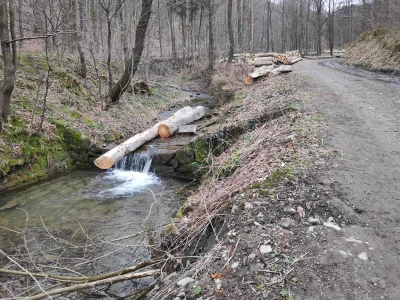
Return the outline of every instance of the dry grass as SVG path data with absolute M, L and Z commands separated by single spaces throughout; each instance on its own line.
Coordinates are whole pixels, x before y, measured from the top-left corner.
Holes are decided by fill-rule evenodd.
M 270 121 L 242 135 L 238 141 L 218 157 L 211 158 L 210 170 L 207 178 L 193 196 L 189 198 L 189 205 L 193 210 L 179 221 L 181 226 L 177 226 L 179 233 L 178 242 L 174 245 L 181 250 L 191 246 L 201 232 L 228 208 L 230 201 L 234 196 L 253 186 L 261 186 L 278 172 L 285 172 L 289 174 L 295 174 L 310 165 L 324 162 L 322 156 L 328 156 L 330 151 L 321 146 L 320 135 L 326 124 L 310 112 L 294 111 Z M 260 84 L 257 88 L 253 87 L 253 91 L 245 90 L 248 94 L 243 100 L 243 104 L 237 111 L 226 118 L 225 127 L 259 116 L 267 111 L 273 111 L 285 106 L 292 105 L 298 96 L 296 92 L 296 79 L 292 76 L 283 76 L 279 79 L 269 80 Z M 224 177 L 227 170 L 232 173 Z
M 365 67 L 373 70 L 390 72 L 393 71 L 400 72 L 400 29 L 378 29 L 366 32 L 360 35 L 358 39 L 348 50 L 346 54 L 345 61 L 350 64 Z

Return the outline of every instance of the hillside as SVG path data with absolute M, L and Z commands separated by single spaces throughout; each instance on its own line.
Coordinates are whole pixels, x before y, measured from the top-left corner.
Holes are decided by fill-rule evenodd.
M 88 75 L 85 80 L 75 74 L 75 66 L 78 62 L 76 57 L 70 56 L 63 59 L 60 67 L 55 59 L 50 62 L 51 68 L 48 93 L 43 125 L 40 129 L 40 125 L 45 91 L 45 77 L 47 73 L 47 65 L 45 57 L 39 53 L 27 53 L 19 56 L 15 87 L 12 99 L 12 117 L 3 120 L 3 129 L 0 135 L 0 192 L 27 183 L 31 183 L 57 173 L 72 169 L 83 164 L 92 163 L 104 144 L 127 138 L 151 124 L 161 111 L 175 102 L 184 100 L 185 95 L 177 89 L 167 88 L 159 84 L 153 84 L 150 95 L 134 94 L 133 89 L 125 94 L 117 105 L 111 106 L 108 110 L 104 110 L 102 102 L 107 92 L 107 74 L 105 69 L 100 69 L 97 76 L 93 65 L 88 64 Z M 115 69 L 115 77 L 121 75 Z M 3 66 L 0 66 L 0 72 L 3 72 Z M 102 87 L 100 95 L 99 83 Z
M 364 67 L 376 71 L 393 72 L 400 73 L 400 29 L 377 29 L 365 32 L 353 43 L 346 53 L 345 62 L 352 65 Z

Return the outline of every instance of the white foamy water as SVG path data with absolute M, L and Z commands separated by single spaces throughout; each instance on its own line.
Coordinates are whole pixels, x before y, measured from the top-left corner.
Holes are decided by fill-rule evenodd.
M 99 194 L 104 194 L 116 197 L 130 196 L 144 189 L 152 186 L 161 184 L 160 179 L 155 174 L 150 172 L 150 170 L 152 159 L 148 154 L 138 154 L 134 153 L 134 154 L 124 158 L 124 159 L 117 163 L 114 169 L 110 169 L 103 178 L 108 181 L 113 187 L 103 191 Z

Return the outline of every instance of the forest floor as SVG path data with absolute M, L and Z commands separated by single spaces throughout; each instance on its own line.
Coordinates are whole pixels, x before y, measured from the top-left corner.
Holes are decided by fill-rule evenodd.
M 183 272 L 175 272 L 168 276 L 153 294 L 153 299 L 303 299 L 397 299 L 400 292 L 399 279 L 400 247 L 400 196 L 399 189 L 400 171 L 399 140 L 400 86 L 394 77 L 376 78 L 365 71 L 347 67 L 333 61 L 307 60 L 296 65 L 293 74 L 258 82 L 243 92 L 248 94 L 236 114 L 240 116 L 243 110 L 251 111 L 251 106 L 261 109 L 256 103 L 268 106 L 268 102 L 261 102 L 265 98 L 281 107 L 288 103 L 300 110 L 279 117 L 246 134 L 230 150 L 230 164 L 236 149 L 253 148 L 249 155 L 242 149 L 239 165 L 230 177 L 219 182 L 204 182 L 197 197 L 207 204 L 206 213 L 213 208 L 213 201 L 221 199 L 221 191 L 228 187 L 233 195 L 236 187 L 251 176 L 258 178 L 260 172 L 270 172 L 261 184 L 254 184 L 236 194 L 219 213 L 220 221 L 215 221 L 197 237 L 191 253 L 194 259 L 177 261 L 184 266 Z M 196 215 L 193 211 L 181 220 L 178 229 L 185 232 Z M 264 166 L 264 157 L 268 157 L 268 168 Z M 201 204 L 195 205 L 194 211 L 202 209 Z M 235 176 L 239 179 L 235 181 L 228 179 Z M 209 239 L 202 238 L 208 231 Z M 273 90 L 279 81 L 281 86 Z M 214 164 L 221 164 L 221 159 Z

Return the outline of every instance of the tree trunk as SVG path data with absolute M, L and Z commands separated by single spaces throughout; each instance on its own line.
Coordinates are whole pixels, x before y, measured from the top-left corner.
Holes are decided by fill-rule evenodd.
M 9 29 L 8 12 L 10 15 L 10 27 L 12 36 L 15 35 L 15 22 L 14 15 L 15 11 L 14 0 L 9 0 L 9 10 L 7 7 L 7 0 L 0 0 L 0 36 L 1 48 L 3 56 L 4 66 L 4 76 L 3 85 L 0 97 L 0 116 L 5 118 L 9 116 L 11 111 L 11 95 L 14 89 L 15 76 L 16 66 L 16 42 L 11 44 L 6 42 L 9 40 L 9 36 L 8 27 Z M 1 129 L 1 123 L 0 126 Z
M 177 58 L 176 42 L 176 38 L 174 22 L 174 17 L 172 9 L 169 6 L 168 8 L 168 15 L 170 30 L 171 43 L 171 47 L 173 62 L 174 67 L 176 68 L 178 63 Z
M 237 44 L 240 52 L 241 51 L 243 50 L 242 39 L 242 12 L 241 10 L 242 8 L 241 4 L 241 0 L 237 0 L 237 29 L 238 33 Z
M 231 63 L 233 59 L 234 49 L 234 37 L 232 21 L 232 12 L 233 0 L 228 0 L 228 25 L 229 43 L 230 43 L 229 48 L 228 63 Z
M 158 126 L 158 133 L 161 138 L 167 138 L 177 131 L 180 126 L 186 125 L 202 118 L 205 114 L 205 110 L 203 106 L 199 106 L 187 112 L 176 114 L 166 120 L 161 122 Z
M 109 96 L 112 103 L 117 103 L 123 93 L 127 88 L 138 67 L 142 54 L 144 47 L 145 38 L 148 25 L 151 13 L 152 4 L 153 0 L 142 0 L 142 7 L 138 25 L 136 29 L 135 46 L 132 52 L 132 55 L 127 65 L 121 78 L 117 83 L 113 85 L 110 91 Z
M 111 91 L 113 83 L 113 78 L 112 74 L 111 61 L 112 41 L 112 29 L 111 27 L 112 19 L 110 18 L 109 11 L 107 11 L 107 46 L 108 44 L 107 51 L 107 62 L 108 76 L 108 80 L 109 90 Z
M 208 0 L 208 11 L 209 31 L 209 46 L 208 65 L 208 69 L 211 73 L 213 71 L 214 67 L 214 59 L 215 61 L 214 55 L 215 57 L 214 50 L 214 37 L 213 18 L 213 0 Z
M 161 16 L 160 1 L 162 0 L 158 0 L 158 18 L 158 27 L 159 43 L 160 53 L 160 57 L 163 57 L 162 37 L 162 25 Z
M 253 10 L 253 0 L 249 0 L 249 51 L 250 53 L 254 53 L 254 35 Z
M 23 24 L 22 19 L 22 8 L 23 8 L 22 4 L 22 0 L 18 0 L 18 18 L 19 32 L 20 38 L 23 38 L 24 36 Z M 22 39 L 19 43 L 19 48 L 21 49 L 23 46 L 23 41 Z
M 104 154 L 98 158 L 94 162 L 96 166 L 102 169 L 107 169 L 112 167 L 116 163 L 129 153 L 134 151 L 147 142 L 157 137 L 159 129 L 158 126 L 163 122 L 159 122 L 147 130 L 146 130 L 132 137 L 111 150 Z M 184 107 L 176 112 L 171 118 L 177 115 L 182 115 L 188 113 L 193 109 L 190 107 Z
M 82 0 L 77 0 L 76 3 L 76 16 L 77 18 L 76 23 L 78 28 L 77 29 L 77 49 L 79 54 L 80 60 L 80 67 L 79 74 L 82 78 L 86 78 L 87 73 L 87 69 L 84 50 L 83 52 L 81 45 L 83 34 L 85 30 L 84 6 L 82 5 L 84 4 Z

